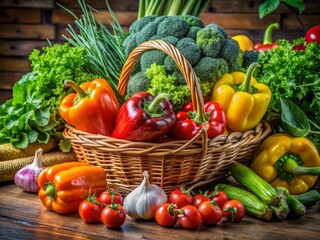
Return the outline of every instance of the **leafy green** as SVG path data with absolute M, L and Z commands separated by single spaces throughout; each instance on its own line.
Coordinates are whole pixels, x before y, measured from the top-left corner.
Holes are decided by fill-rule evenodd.
M 58 107 L 63 97 L 68 93 L 64 88 L 64 80 L 70 79 L 80 83 L 91 80 L 99 76 L 89 73 L 86 69 L 87 64 L 85 48 L 79 47 L 72 47 L 67 43 L 63 45 L 59 44 L 44 47 L 42 52 L 36 49 L 30 54 L 29 58 L 31 62 L 32 71 L 24 75 L 20 80 L 16 82 L 13 88 L 13 97 L 0 106 L 0 143 L 10 143 L 18 148 L 26 148 L 30 143 L 37 142 L 47 143 L 51 137 L 55 137 L 60 133 L 64 126 L 64 122 L 58 114 Z M 62 151 L 68 151 L 68 145 L 62 144 Z
M 310 124 L 306 115 L 298 106 L 288 99 L 284 98 L 285 97 L 280 97 L 281 107 L 282 111 L 281 116 L 281 121 L 282 125 L 286 131 L 286 132 L 295 137 L 304 137 L 308 135 L 310 131 Z
M 162 93 L 167 93 L 171 96 L 171 100 L 173 104 L 175 109 L 180 109 L 187 102 L 191 100 L 191 94 L 187 84 L 176 86 L 176 77 L 172 75 L 166 73 L 165 69 L 163 65 L 156 65 L 154 62 L 146 71 L 147 76 L 150 81 L 150 85 L 148 91 L 149 92 L 154 95 Z
M 283 97 L 288 99 L 300 107 L 301 110 L 306 114 L 313 129 L 308 136 L 317 146 L 320 150 L 320 137 L 318 133 L 313 133 L 315 129 L 319 129 L 320 123 L 320 72 L 319 68 L 320 64 L 320 45 L 314 42 L 306 44 L 303 39 L 295 39 L 292 43 L 287 40 L 278 40 L 279 47 L 259 54 L 258 63 L 262 66 L 257 72 L 256 76 L 259 81 L 268 85 L 272 93 L 271 101 L 265 117 L 270 122 L 280 118 L 281 111 L 280 104 L 280 98 Z M 293 46 L 303 43 L 306 47 L 305 51 L 292 50 Z
M 277 10 L 281 3 L 283 3 L 290 7 L 295 8 L 299 11 L 299 15 L 300 14 L 305 10 L 305 7 L 304 0 L 266 0 L 259 5 L 258 10 L 260 19 L 261 19 Z

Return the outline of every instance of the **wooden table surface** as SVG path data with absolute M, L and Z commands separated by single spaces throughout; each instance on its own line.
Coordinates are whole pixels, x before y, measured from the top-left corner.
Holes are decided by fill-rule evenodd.
M 283 221 L 277 221 L 267 222 L 248 216 L 238 223 L 231 223 L 223 220 L 215 226 L 201 226 L 196 230 L 187 230 L 183 229 L 178 226 L 174 228 L 165 228 L 160 226 L 154 221 L 140 221 L 132 220 L 128 215 L 124 224 L 121 228 L 116 230 L 108 229 L 101 223 L 87 224 L 81 220 L 77 213 L 66 215 L 62 215 L 46 210 L 42 205 L 36 194 L 26 193 L 12 183 L 2 183 L 0 186 L 0 239 L 3 240 L 13 239 L 17 240 L 30 239 L 47 239 L 51 240 L 58 239 L 154 239 L 158 240 L 163 239 L 239 239 L 263 239 L 267 240 L 284 239 L 304 239 L 309 240 L 316 239 L 320 239 L 319 227 L 320 225 L 320 213 L 317 206 L 313 206 L 307 210 L 307 214 L 299 219 L 287 219 Z

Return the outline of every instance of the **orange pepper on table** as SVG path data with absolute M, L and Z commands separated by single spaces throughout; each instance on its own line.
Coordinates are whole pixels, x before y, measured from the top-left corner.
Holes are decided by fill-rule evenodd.
M 75 127 L 76 129 L 90 133 L 110 136 L 114 128 L 116 117 L 120 106 L 116 96 L 111 87 L 105 79 L 100 78 L 92 81 L 83 83 L 79 86 L 74 82 L 70 80 L 65 81 L 65 86 L 71 86 L 78 93 L 72 93 L 64 97 L 61 102 L 59 108 L 59 113 L 64 120 Z
M 44 168 L 39 175 L 37 181 L 40 188 L 38 196 L 44 206 L 48 209 L 61 214 L 67 214 L 78 210 L 80 204 L 89 193 L 99 194 L 107 189 L 106 173 L 102 168 L 96 167 L 86 163 L 76 162 L 64 163 Z

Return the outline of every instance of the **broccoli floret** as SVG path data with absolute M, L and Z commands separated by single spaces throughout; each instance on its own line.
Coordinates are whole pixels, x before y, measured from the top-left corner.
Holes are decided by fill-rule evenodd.
M 132 51 L 132 50 L 138 46 L 136 42 L 136 34 L 130 34 L 126 39 L 123 44 L 125 49 L 125 52 L 126 56 L 130 56 L 129 55 Z
M 173 36 L 179 38 L 179 39 L 185 36 L 188 31 L 189 27 L 188 23 L 181 19 L 180 17 L 176 16 L 169 16 L 160 22 L 158 26 L 157 35 L 159 35 L 163 37 L 169 36 Z
M 202 28 L 195 26 L 191 26 L 189 29 L 189 30 L 186 35 L 186 37 L 193 38 L 191 39 L 196 39 L 198 31 Z
M 227 39 L 228 37 L 228 36 L 225 30 L 220 25 L 214 24 L 209 24 L 204 27 L 209 28 L 210 28 L 221 33 L 224 39 Z
M 149 50 L 145 52 L 144 52 L 141 57 L 140 60 L 141 66 L 141 70 L 144 71 L 149 68 L 152 63 L 156 63 L 158 65 L 163 65 L 164 63 L 165 58 L 167 57 L 166 53 L 160 50 Z
M 137 20 L 133 22 L 129 29 L 129 32 L 132 33 L 136 33 L 142 30 L 145 26 L 151 22 L 152 22 L 158 17 L 156 16 L 144 16 L 146 17 L 142 17 L 142 18 Z
M 229 71 L 230 73 L 233 72 L 240 71 L 243 64 L 243 53 L 244 52 L 240 51 L 236 59 L 234 60 L 236 61 L 230 62 L 228 64 Z
M 152 36 L 156 35 L 157 31 L 158 24 L 153 22 L 150 22 L 140 31 L 136 33 L 136 42 L 138 46 L 144 42 L 148 41 Z
M 231 38 L 229 38 L 225 40 L 225 44 L 222 47 L 219 53 L 219 57 L 223 58 L 229 63 L 234 62 L 237 58 L 240 52 L 240 48 L 238 42 Z
M 206 27 L 201 29 L 197 32 L 196 43 L 200 47 L 203 54 L 204 55 L 208 57 L 213 57 L 211 58 L 217 57 L 218 54 L 225 41 L 225 38 L 221 32 L 218 28 L 216 28 Z
M 181 85 L 185 85 L 187 84 L 186 80 L 183 75 L 178 69 L 176 72 L 175 70 L 172 74 L 173 77 L 174 75 L 175 79 L 175 84 L 179 86 Z
M 201 58 L 197 65 L 193 68 L 197 76 L 200 80 L 202 82 L 207 81 L 211 82 L 215 82 L 219 80 L 223 75 L 229 71 L 227 62 L 223 59 L 222 58 L 218 58 L 204 57 L 205 58 Z
M 204 28 L 204 24 L 200 18 L 190 15 L 180 15 L 182 16 L 178 16 L 182 19 L 187 22 L 190 27 L 195 26 L 193 27 L 197 27 Z
M 174 45 L 172 46 L 176 46 L 179 40 L 178 38 L 172 36 L 169 36 L 162 38 L 162 40 L 169 44 Z
M 205 81 L 203 82 L 199 82 L 200 88 L 203 96 L 210 96 L 212 95 L 212 91 L 215 83 L 213 82 Z
M 147 77 L 145 73 L 140 71 L 141 72 L 136 73 L 135 75 L 131 76 L 128 82 L 127 89 L 127 94 L 130 95 L 134 94 L 135 93 L 143 91 L 147 91 L 150 85 L 150 81 Z
M 250 66 L 253 62 L 257 62 L 258 61 L 258 57 L 260 53 L 259 51 L 253 50 L 248 50 L 243 53 L 243 67 L 246 68 Z

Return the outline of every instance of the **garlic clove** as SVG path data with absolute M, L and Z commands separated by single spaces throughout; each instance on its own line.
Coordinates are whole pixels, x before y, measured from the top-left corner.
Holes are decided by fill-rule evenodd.
M 42 156 L 43 150 L 40 148 L 36 150 L 34 159 L 32 163 L 28 164 L 23 167 L 18 171 L 16 173 L 14 177 L 14 181 L 16 185 L 24 190 L 24 191 L 29 192 L 37 192 L 39 191 L 39 187 L 37 183 L 37 180 L 38 176 L 43 169 L 44 167 L 42 163 Z

